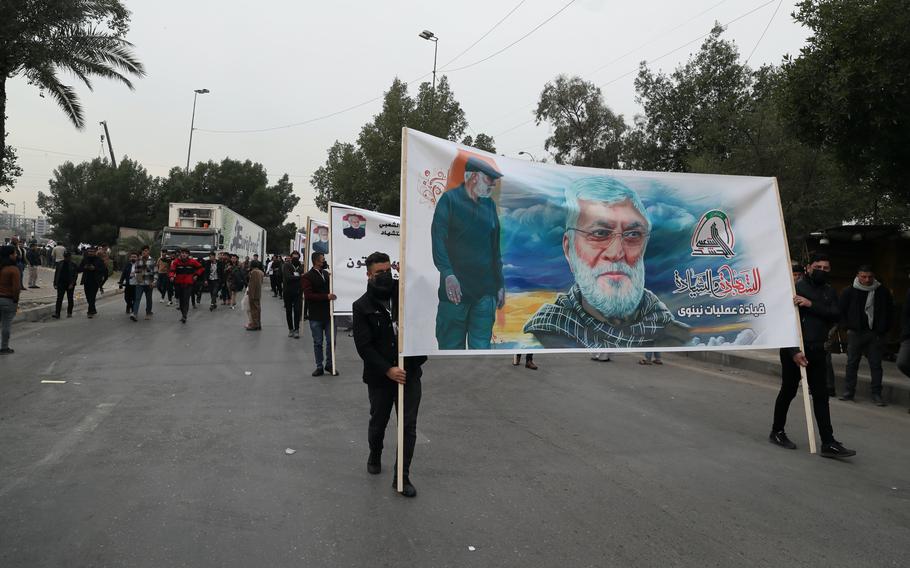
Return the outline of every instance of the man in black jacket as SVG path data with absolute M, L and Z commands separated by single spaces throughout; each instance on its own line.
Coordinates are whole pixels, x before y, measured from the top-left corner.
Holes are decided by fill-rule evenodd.
M 371 474 L 378 474 L 381 470 L 381 457 L 385 432 L 393 406 L 397 404 L 397 384 L 404 384 L 404 429 L 403 496 L 416 497 L 416 490 L 409 478 L 409 470 L 416 443 L 416 425 L 421 396 L 421 365 L 426 361 L 426 357 L 404 357 L 404 368 L 399 367 L 397 327 L 398 299 L 398 285 L 393 278 L 389 256 L 385 253 L 375 252 L 366 259 L 368 282 L 367 292 L 353 304 L 353 330 L 356 349 L 364 363 L 363 380 L 367 385 L 370 404 L 370 415 L 368 438 L 370 451 L 366 469 Z M 393 481 L 393 487 L 397 486 L 397 476 Z
M 51 316 L 55 319 L 59 319 L 61 313 L 63 298 L 66 297 L 67 301 L 67 318 L 72 317 L 74 302 L 74 291 L 77 280 L 77 266 L 71 261 L 71 254 L 68 250 L 63 253 L 63 261 L 56 263 L 53 283 L 57 293 L 55 308 L 55 313 Z
M 96 253 L 97 249 L 92 246 L 85 250 L 85 253 L 78 268 L 78 272 L 82 274 L 82 283 L 88 307 L 87 312 L 87 317 L 92 318 L 97 314 L 96 305 L 96 297 L 99 289 L 108 276 L 107 268 L 103 260 Z
M 208 258 L 203 264 L 204 268 L 203 279 L 204 285 L 207 286 L 210 296 L 210 311 L 214 311 L 217 307 L 217 301 L 221 288 L 221 283 L 224 278 L 224 269 L 223 262 L 218 260 L 215 252 L 211 252 Z
M 302 309 L 303 293 L 301 284 L 301 280 L 304 274 L 299 252 L 294 251 L 291 256 L 291 260 L 282 265 L 282 274 L 284 298 L 284 303 L 286 314 L 286 318 L 289 331 L 288 337 L 295 338 L 299 338 L 299 330 L 302 313 Z
M 782 384 L 774 406 L 774 420 L 769 440 L 773 443 L 789 449 L 795 449 L 796 445 L 785 434 L 784 428 L 790 404 L 797 392 L 801 376 L 798 366 L 805 367 L 816 420 L 822 443 L 820 455 L 824 457 L 839 458 L 854 456 L 856 452 L 845 447 L 833 437 L 826 381 L 826 353 L 824 345 L 830 328 L 839 318 L 836 293 L 827 282 L 831 267 L 829 258 L 821 253 L 813 253 L 804 275 L 796 281 L 796 295 L 793 302 L 798 307 L 805 352 L 801 352 L 798 347 L 781 350 Z M 794 278 L 798 273 L 798 269 L 794 269 Z
M 323 253 L 314 252 L 311 257 L 312 267 L 303 277 L 301 283 L 309 317 L 309 324 L 314 346 L 316 368 L 312 376 L 322 376 L 326 370 L 329 374 L 336 374 L 332 364 L 331 312 L 331 301 L 336 299 L 335 295 L 330 292 L 329 275 L 326 269 L 326 261 Z
M 890 328 L 893 308 L 893 299 L 889 289 L 876 280 L 871 265 L 861 265 L 851 287 L 844 289 L 840 297 L 839 305 L 842 321 L 848 330 L 847 361 L 845 379 L 845 391 L 839 400 L 853 401 L 855 396 L 858 369 L 863 355 L 867 357 L 871 374 L 871 399 L 877 406 L 887 406 L 881 397 L 883 372 L 882 365 L 882 354 L 885 335 Z

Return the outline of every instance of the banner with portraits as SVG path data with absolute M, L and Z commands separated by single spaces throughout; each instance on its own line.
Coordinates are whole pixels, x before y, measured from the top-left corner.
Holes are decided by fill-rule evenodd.
M 405 128 L 403 140 L 401 199 L 403 253 L 400 316 L 403 355 L 605 351 L 683 351 L 786 347 L 800 345 L 789 258 L 775 178 L 607 170 L 557 165 L 495 155 Z
M 330 246 L 329 225 L 327 221 L 319 220 L 307 217 L 304 247 L 301 260 L 304 264 L 305 270 L 308 271 L 312 264 L 312 253 L 317 252 L 324 254 L 329 267 L 331 265 L 330 254 Z
M 383 252 L 389 255 L 392 265 L 393 278 L 398 278 L 400 243 L 400 221 L 399 217 L 330 202 L 329 207 L 330 228 L 332 291 L 337 297 L 333 304 L 333 313 L 337 315 L 351 315 L 353 303 L 363 295 L 367 288 L 366 265 L 367 257 L 374 252 Z

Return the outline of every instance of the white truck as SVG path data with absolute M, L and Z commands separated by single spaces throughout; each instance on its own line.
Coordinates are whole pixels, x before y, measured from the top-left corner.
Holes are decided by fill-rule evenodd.
M 266 246 L 266 230 L 225 206 L 218 204 L 188 203 L 169 203 L 168 226 L 162 230 L 161 239 L 162 250 L 177 250 L 183 248 L 189 249 L 192 256 L 205 259 L 211 252 L 223 251 L 240 256 L 240 260 L 258 254 L 261 260 L 265 258 Z

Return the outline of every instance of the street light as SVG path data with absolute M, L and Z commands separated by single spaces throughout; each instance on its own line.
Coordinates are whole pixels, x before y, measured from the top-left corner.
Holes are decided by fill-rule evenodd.
M 186 172 L 188 173 L 190 162 L 190 157 L 191 151 L 194 126 L 195 111 L 196 105 L 196 100 L 199 94 L 206 94 L 210 92 L 208 89 L 203 88 L 194 90 L 194 99 L 192 116 L 191 121 L 191 126 L 189 139 L 189 143 L 186 167 Z
M 521 155 L 525 155 L 527 156 L 532 160 L 530 161 L 535 162 L 537 161 L 534 156 L 530 153 L 525 151 L 521 151 L 517 154 Z
M 427 30 L 423 30 L 418 36 L 434 43 L 434 54 L 433 73 L 432 71 L 433 79 L 433 92 L 435 95 L 436 71 L 437 58 L 438 44 L 438 37 L 434 35 L 431 31 Z

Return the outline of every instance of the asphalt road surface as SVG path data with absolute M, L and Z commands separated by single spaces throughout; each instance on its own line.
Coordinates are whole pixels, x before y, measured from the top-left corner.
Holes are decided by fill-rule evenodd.
M 350 337 L 338 335 L 340 376 L 312 378 L 313 356 L 308 332 L 299 340 L 288 339 L 280 301 L 264 297 L 263 332 L 245 332 L 240 310 L 192 311 L 188 325 L 180 325 L 176 311 L 156 303 L 154 321 L 129 322 L 119 297 L 100 306 L 101 316 L 13 326 L 15 355 L 0 360 L 0 567 L 65 567 L 502 566 L 540 567 L 761 566 L 907 566 L 910 558 L 910 417 L 903 408 L 832 402 L 836 437 L 860 453 L 848 462 L 828 460 L 808 454 L 801 399 L 794 401 L 788 430 L 801 449 L 790 452 L 767 443 L 775 386 L 773 380 L 667 356 L 665 366 L 639 367 L 636 356 L 619 356 L 613 363 L 596 363 L 583 356 L 538 356 L 539 372 L 511 366 L 509 357 L 436 358 L 426 365 L 416 454 L 411 477 L 420 494 L 414 500 L 401 497 L 390 487 L 395 438 L 392 418 L 381 476 L 366 474 L 368 400 Z

